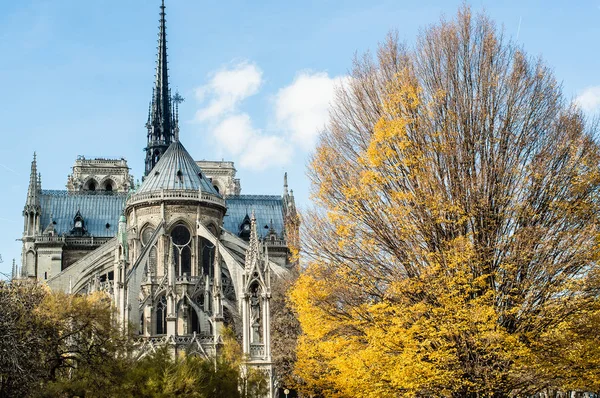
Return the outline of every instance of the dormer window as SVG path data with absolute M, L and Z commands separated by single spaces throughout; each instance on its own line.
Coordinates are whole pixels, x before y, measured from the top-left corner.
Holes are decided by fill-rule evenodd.
M 80 212 L 78 210 L 73 220 L 73 229 L 71 230 L 71 234 L 77 236 L 82 236 L 86 234 L 85 221 Z
M 183 174 L 181 170 L 178 170 L 176 174 L 178 179 L 179 183 L 183 183 Z
M 250 234 L 251 223 L 250 218 L 248 214 L 247 213 L 239 227 L 238 237 L 239 236 L 245 240 L 249 240 Z

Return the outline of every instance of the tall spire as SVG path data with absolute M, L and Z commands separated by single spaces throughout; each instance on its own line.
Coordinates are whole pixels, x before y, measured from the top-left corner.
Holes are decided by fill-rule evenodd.
M 37 171 L 37 166 L 36 153 L 34 152 L 32 161 L 31 166 L 30 180 L 28 190 L 26 204 L 26 208 L 30 208 L 32 210 L 37 206 L 39 206 L 39 191 L 41 188 L 41 183 L 39 175 Z
M 162 0 L 160 16 L 155 82 L 150 108 L 148 121 L 146 125 L 148 132 L 148 141 L 146 149 L 145 175 L 148 175 L 151 170 L 174 139 L 174 130 L 171 99 L 171 95 L 168 82 L 168 71 L 165 9 L 164 0 Z

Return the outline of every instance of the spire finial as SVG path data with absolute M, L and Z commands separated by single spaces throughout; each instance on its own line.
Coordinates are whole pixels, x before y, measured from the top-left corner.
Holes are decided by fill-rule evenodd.
M 285 172 L 284 175 L 284 196 L 288 196 L 288 187 L 287 172 Z

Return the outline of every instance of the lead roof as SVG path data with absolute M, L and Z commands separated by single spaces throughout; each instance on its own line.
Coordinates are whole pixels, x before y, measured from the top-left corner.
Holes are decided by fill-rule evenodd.
M 166 190 L 187 190 L 200 191 L 221 197 L 215 189 L 210 181 L 203 175 L 202 171 L 182 144 L 178 141 L 172 143 L 149 174 L 145 178 L 140 188 L 134 193 L 138 194 Z

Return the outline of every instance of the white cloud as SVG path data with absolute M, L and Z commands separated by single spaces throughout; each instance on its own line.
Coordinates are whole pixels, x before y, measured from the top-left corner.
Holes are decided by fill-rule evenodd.
M 600 86 L 590 86 L 583 90 L 577 97 L 575 101 L 585 112 L 589 112 L 600 111 Z
M 223 68 L 215 73 L 208 84 L 196 89 L 196 97 L 200 102 L 204 101 L 206 97 L 212 97 L 207 106 L 197 111 L 195 120 L 204 121 L 216 118 L 235 110 L 238 104 L 244 99 L 257 93 L 262 83 L 262 71 L 254 64 L 245 61 L 228 68 Z
M 211 132 L 217 144 L 216 150 L 239 161 L 240 166 L 257 170 L 289 164 L 296 150 L 307 151 L 313 148 L 318 134 L 325 126 L 328 120 L 328 109 L 333 96 L 335 84 L 342 82 L 342 78 L 330 78 L 326 72 L 303 72 L 297 75 L 291 84 L 278 90 L 273 104 L 274 108 L 265 110 L 266 115 L 275 115 L 274 121 L 267 123 L 268 133 L 263 129 L 255 127 L 251 116 L 239 109 L 244 100 L 260 91 L 263 80 L 262 71 L 258 66 L 247 61 L 220 69 L 214 73 L 207 84 L 195 90 L 196 98 L 203 106 L 196 112 L 195 121 L 204 124 Z
M 257 131 L 253 128 L 249 115 L 245 114 L 239 114 L 228 117 L 221 121 L 214 127 L 212 131 L 215 138 L 221 147 L 226 149 L 230 153 L 237 156 L 246 148 L 251 137 L 257 134 Z
M 275 111 L 278 126 L 287 132 L 294 143 L 300 145 L 302 149 L 309 150 L 313 148 L 319 133 L 327 124 L 329 117 L 329 106 L 333 98 L 335 86 L 343 82 L 343 77 L 331 78 L 324 72 L 302 72 L 297 76 L 292 84 L 280 89 L 276 97 Z
M 262 170 L 272 166 L 277 166 L 286 164 L 290 161 L 293 151 L 291 145 L 287 142 L 282 137 L 274 135 L 266 135 L 260 130 L 253 127 L 251 119 L 249 115 L 244 113 L 227 116 L 217 124 L 213 129 L 213 134 L 222 149 L 234 156 L 239 157 L 240 165 L 255 170 Z
M 240 166 L 258 170 L 262 170 L 274 166 L 281 166 L 289 163 L 293 154 L 293 149 L 289 142 L 278 136 L 270 135 L 264 135 L 258 134 L 251 139 L 246 151 L 240 156 Z

